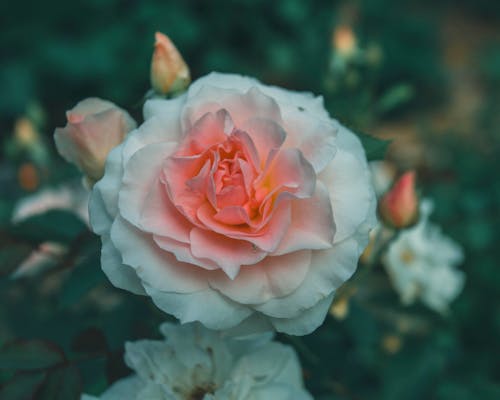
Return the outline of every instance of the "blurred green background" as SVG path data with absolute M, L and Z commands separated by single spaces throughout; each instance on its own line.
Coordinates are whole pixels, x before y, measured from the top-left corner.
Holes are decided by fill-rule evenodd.
M 100 393 L 108 383 L 128 373 L 121 360 L 123 341 L 141 337 L 157 337 L 156 326 L 165 318 L 145 299 L 123 293 L 108 285 L 89 249 L 96 249 L 96 239 L 78 222 L 60 214 L 66 230 L 51 231 L 44 219 L 15 230 L 10 222 L 15 202 L 29 194 L 79 176 L 55 154 L 52 138 L 54 128 L 65 124 L 64 112 L 86 96 L 97 96 L 117 102 L 140 121 L 140 100 L 149 88 L 149 66 L 155 30 L 168 34 L 185 57 L 194 79 L 213 70 L 251 75 L 264 82 L 323 95 L 330 113 L 357 131 L 392 140 L 386 157 L 402 169 L 417 168 L 422 193 L 437 203 L 433 219 L 465 249 L 466 286 L 447 317 L 438 316 L 419 306 L 401 307 L 394 293 L 373 294 L 361 289 L 351 297 L 345 318 L 330 318 L 315 334 L 302 338 L 279 337 L 295 346 L 303 362 L 306 385 L 317 399 L 500 399 L 500 248 L 497 241 L 500 230 L 500 2 L 488 0 L 397 1 L 393 0 L 326 1 L 288 0 L 192 0 L 176 1 L 104 0 L 36 2 L 38 1 L 0 2 L 0 301 L 0 344 L 15 339 L 44 339 L 56 343 L 67 356 L 64 366 L 43 376 L 34 372 L 21 378 L 25 387 L 49 379 L 37 398 L 51 398 L 58 375 L 91 393 Z M 69 254 L 53 273 L 15 280 L 8 278 L 21 259 L 46 238 L 45 234 L 69 246 Z M 9 383 L 19 381 L 11 367 L 0 368 L 1 398 L 24 398 L 6 392 Z M 37 148 L 26 143 L 26 129 L 36 132 Z M 377 281 L 382 270 L 372 278 Z

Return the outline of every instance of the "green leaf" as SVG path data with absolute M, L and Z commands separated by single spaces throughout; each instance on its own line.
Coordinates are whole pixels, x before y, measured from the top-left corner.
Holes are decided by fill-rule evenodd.
M 4 384 L 0 391 L 0 399 L 5 400 L 31 400 L 35 398 L 35 393 L 43 382 L 46 376 L 46 372 L 31 372 L 27 373 L 21 373 L 16 375 L 10 380 Z
M 377 103 L 376 106 L 377 111 L 381 113 L 385 113 L 393 110 L 399 106 L 405 104 L 413 98 L 415 94 L 414 88 L 408 84 L 400 84 L 392 87 L 385 92 L 381 97 Z
M 95 327 L 90 327 L 79 333 L 75 338 L 72 343 L 72 350 L 76 352 L 85 353 L 99 353 L 105 353 L 108 351 L 108 347 L 106 338 L 103 332 L 99 329 Z
M 24 220 L 12 226 L 11 231 L 13 235 L 21 238 L 27 241 L 37 243 L 48 241 L 63 243 L 70 243 L 78 237 L 79 235 L 87 230 L 86 225 L 74 213 L 63 210 L 51 210 L 44 213 L 35 215 Z
M 391 142 L 390 140 L 383 140 L 367 134 L 361 133 L 357 133 L 358 138 L 360 139 L 365 150 L 368 161 L 371 161 L 383 159 L 387 150 L 387 149 Z
M 22 244 L 16 244 L 11 246 L 0 248 L 0 277 L 8 275 L 12 273 L 21 263 L 24 260 L 32 253 L 33 247 L 28 245 Z
M 82 383 L 79 370 L 73 365 L 66 365 L 50 371 L 45 382 L 37 394 L 36 400 L 79 400 L 82 392 Z
M 94 253 L 86 258 L 73 269 L 71 274 L 65 283 L 60 296 L 60 302 L 63 307 L 67 307 L 76 303 L 86 294 L 97 285 L 105 281 L 105 277 L 100 267 L 99 253 Z
M 9 343 L 0 348 L 0 368 L 16 370 L 27 370 L 42 369 L 52 367 L 64 361 L 64 354 L 59 348 L 52 343 L 40 340 L 31 340 L 27 341 L 17 341 Z

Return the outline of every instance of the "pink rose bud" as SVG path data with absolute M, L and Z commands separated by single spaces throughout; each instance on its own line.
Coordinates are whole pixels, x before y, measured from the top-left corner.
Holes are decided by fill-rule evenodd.
M 157 93 L 164 94 L 181 91 L 187 87 L 190 83 L 190 72 L 188 67 L 178 50 L 169 38 L 158 31 L 155 35 L 155 46 L 151 64 L 151 83 L 153 88 Z
M 416 176 L 415 171 L 410 171 L 403 174 L 396 182 L 393 186 L 381 199 L 379 203 L 379 213 L 384 223 L 396 228 L 405 228 L 415 223 L 418 217 L 418 197 L 415 191 L 415 180 Z
M 81 101 L 71 110 L 67 111 L 67 123 L 65 127 L 56 129 L 54 135 L 55 143 L 58 151 L 65 160 L 76 165 L 86 176 L 87 183 L 91 186 L 103 176 L 105 162 L 109 152 L 123 141 L 126 134 L 137 126 L 128 113 L 111 102 L 97 98 L 88 98 Z

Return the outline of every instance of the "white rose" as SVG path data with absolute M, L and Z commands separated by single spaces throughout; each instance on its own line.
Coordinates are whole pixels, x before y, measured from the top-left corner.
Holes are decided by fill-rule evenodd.
M 126 343 L 125 362 L 136 374 L 117 382 L 101 395 L 100 400 L 181 400 L 185 399 L 216 400 L 309 400 L 313 398 L 303 388 L 301 369 L 296 354 L 291 347 L 271 341 L 271 335 L 259 335 L 251 339 L 235 339 L 224 337 L 218 332 L 211 331 L 196 323 L 188 324 L 182 326 L 166 323 L 159 328 L 165 337 L 165 341 L 144 340 Z M 98 398 L 83 395 L 82 400 L 90 400 Z
M 432 206 L 428 200 L 422 202 L 421 213 L 421 219 L 417 225 L 409 229 L 400 232 L 398 237 L 391 243 L 383 260 L 387 271 L 395 288 L 399 292 L 403 304 L 413 304 L 418 298 L 430 308 L 441 313 L 447 312 L 449 303 L 457 297 L 464 286 L 465 276 L 463 272 L 454 267 L 463 261 L 463 253 L 459 245 L 441 233 L 440 228 L 429 222 L 428 219 Z
M 336 289 L 354 273 L 360 253 L 366 245 L 369 231 L 375 224 L 375 199 L 364 151 L 358 138 L 328 115 L 321 98 L 264 85 L 253 79 L 234 75 L 212 73 L 194 82 L 186 94 L 170 100 L 150 100 L 144 106 L 146 121 L 108 156 L 104 177 L 94 187 L 90 205 L 91 221 L 94 231 L 102 237 L 102 268 L 115 286 L 137 293 L 149 295 L 158 307 L 185 322 L 199 321 L 210 329 L 228 329 L 243 324 L 248 329 L 270 329 L 298 335 L 310 333 L 323 322 Z

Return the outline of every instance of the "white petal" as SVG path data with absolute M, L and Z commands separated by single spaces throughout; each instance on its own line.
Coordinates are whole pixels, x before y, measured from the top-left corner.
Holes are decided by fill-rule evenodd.
M 136 294 L 145 295 L 146 293 L 142 287 L 141 282 L 134 269 L 122 263 L 122 259 L 120 254 L 111 241 L 108 234 L 102 236 L 101 264 L 103 271 L 114 286 L 121 289 L 128 290 Z
M 183 323 L 198 321 L 210 329 L 214 329 L 218 330 L 231 328 L 237 325 L 252 313 L 250 309 L 223 297 L 223 296 L 211 289 L 185 294 L 161 291 L 145 283 L 146 292 L 151 296 L 153 301 L 159 308 L 168 313 L 173 315 Z
M 322 324 L 332 303 L 334 292 L 332 294 L 320 301 L 310 309 L 303 313 L 298 317 L 294 318 L 284 319 L 272 318 L 271 322 L 278 332 L 283 332 L 292 335 L 305 335 L 312 332 Z

